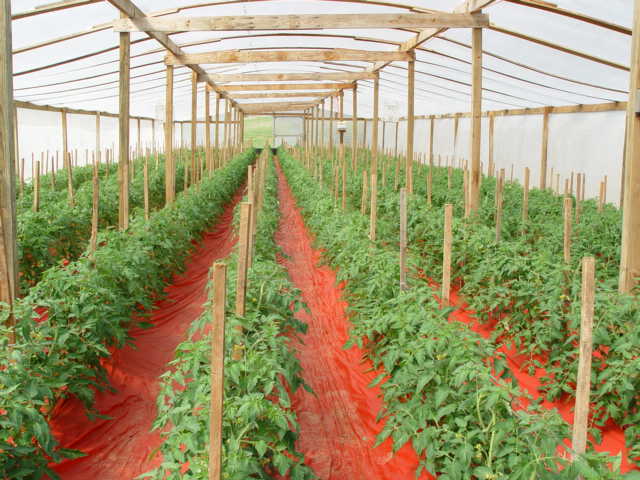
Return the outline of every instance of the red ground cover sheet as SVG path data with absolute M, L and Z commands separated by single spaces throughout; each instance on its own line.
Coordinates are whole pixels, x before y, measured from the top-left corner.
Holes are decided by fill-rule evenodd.
M 382 405 L 380 388 L 368 388 L 368 384 L 379 374 L 372 370 L 372 363 L 364 360 L 364 352 L 358 348 L 342 349 L 348 338 L 349 323 L 346 313 L 346 303 L 342 298 L 344 284 L 337 286 L 336 275 L 329 267 L 320 265 L 321 252 L 312 248 L 312 236 L 306 228 L 291 191 L 279 169 L 279 195 L 282 215 L 276 240 L 288 257 L 283 262 L 294 285 L 302 291 L 302 296 L 311 313 L 297 311 L 297 318 L 308 323 L 308 333 L 300 336 L 302 341 L 291 340 L 302 367 L 302 374 L 306 382 L 314 389 L 315 395 L 300 388 L 293 397 L 293 406 L 299 418 L 301 430 L 296 447 L 305 457 L 305 461 L 322 480 L 414 480 L 419 458 L 408 443 L 394 455 L 390 439 L 374 449 L 376 437 L 383 427 L 383 421 L 376 423 L 375 418 Z
M 159 432 L 150 432 L 157 414 L 156 399 L 159 392 L 159 376 L 168 369 L 167 363 L 173 359 L 176 346 L 182 342 L 191 323 L 200 316 L 207 298 L 206 286 L 209 270 L 214 261 L 229 255 L 236 240 L 232 227 L 233 209 L 242 196 L 242 188 L 227 207 L 214 228 L 207 232 L 186 264 L 186 271 L 173 279 L 173 283 L 166 288 L 167 298 L 157 302 L 149 320 L 154 326 L 147 329 L 134 329 L 130 332 L 136 347 L 126 347 L 112 352 L 112 356 L 103 361 L 112 386 L 118 391 L 97 393 L 95 407 L 100 414 L 110 416 L 110 420 L 89 420 L 80 402 L 74 398 L 69 398 L 57 405 L 50 425 L 62 447 L 76 449 L 86 453 L 85 457 L 60 463 L 53 469 L 65 480 L 129 480 L 158 466 L 162 462 L 159 450 L 161 439 Z
M 519 383 L 520 389 L 537 399 L 544 396 L 540 390 L 540 378 L 546 375 L 546 370 L 537 367 L 534 375 L 529 375 L 524 366 L 529 359 L 527 355 L 520 354 L 514 345 L 502 344 L 496 351 L 505 354 L 508 366 L 513 375 Z M 602 443 L 593 445 L 596 451 L 608 453 L 614 457 L 622 452 L 622 473 L 640 469 L 629 462 L 628 455 L 628 450 L 625 446 L 624 432 L 621 427 L 610 421 L 605 427 L 600 429 L 602 433 Z M 487 339 L 492 335 L 494 328 L 494 323 L 481 324 L 456 291 L 451 293 L 451 304 L 459 307 L 448 317 L 452 321 L 458 321 L 468 324 L 472 330 Z M 567 423 L 573 424 L 573 413 L 574 401 L 570 398 L 566 397 L 553 401 L 544 400 L 542 405 L 549 410 L 556 409 Z M 519 402 L 514 402 L 514 408 L 526 408 L 528 402 L 526 398 L 522 397 Z M 571 445 L 570 441 L 566 441 L 567 446 Z M 590 436 L 592 443 L 594 438 Z

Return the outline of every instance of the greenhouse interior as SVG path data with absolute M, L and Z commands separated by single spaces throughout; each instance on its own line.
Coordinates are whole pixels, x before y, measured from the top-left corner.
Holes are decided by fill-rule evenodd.
M 252 480 L 469 480 L 640 480 L 640 243 L 640 166 L 640 0 L 110 0 L 2 0 L 0 43 L 0 480 Z

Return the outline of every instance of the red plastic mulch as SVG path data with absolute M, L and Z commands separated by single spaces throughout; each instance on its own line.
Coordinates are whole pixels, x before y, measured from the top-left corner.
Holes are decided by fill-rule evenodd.
M 300 388 L 293 396 L 293 407 L 298 416 L 301 430 L 296 446 L 305 457 L 305 461 L 322 480 L 414 480 L 419 460 L 409 443 L 394 454 L 390 438 L 375 449 L 376 437 L 383 429 L 383 421 L 376 423 L 376 416 L 382 405 L 381 390 L 367 387 L 379 372 L 373 371 L 371 362 L 364 360 L 364 352 L 358 348 L 342 349 L 348 338 L 349 323 L 346 312 L 346 302 L 342 299 L 343 285 L 338 285 L 335 272 L 328 267 L 320 264 L 321 252 L 312 248 L 312 236 L 306 227 L 282 172 L 278 167 L 280 204 L 282 215 L 276 239 L 288 258 L 282 260 L 294 285 L 301 290 L 303 299 L 311 312 L 299 311 L 295 316 L 308 324 L 308 333 L 300 336 L 302 341 L 292 340 L 292 345 L 301 364 L 304 380 L 313 388 L 315 395 Z
M 129 346 L 115 351 L 103 362 L 116 393 L 100 392 L 96 394 L 95 407 L 99 413 L 111 417 L 107 419 L 89 420 L 80 402 L 74 398 L 68 398 L 56 406 L 51 426 L 62 447 L 76 449 L 86 453 L 85 457 L 60 463 L 53 468 L 65 480 L 129 480 L 158 466 L 162 460 L 159 450 L 161 439 L 159 432 L 150 432 L 157 414 L 156 399 L 159 392 L 159 376 L 166 371 L 178 344 L 185 340 L 187 329 L 202 313 L 207 297 L 206 287 L 209 269 L 214 261 L 229 255 L 236 240 L 232 225 L 234 207 L 241 200 L 244 189 L 242 187 L 226 207 L 216 226 L 204 235 L 202 241 L 186 263 L 186 270 L 181 276 L 175 276 L 171 285 L 166 288 L 167 298 L 157 302 L 148 322 L 155 326 L 147 329 L 133 328 L 130 333 L 134 340 L 135 348 Z
M 548 410 L 556 409 L 566 422 L 573 425 L 573 415 L 574 400 L 567 396 L 554 401 L 544 400 L 544 395 L 540 390 L 540 378 L 546 376 L 546 371 L 542 368 L 536 368 L 534 375 L 529 375 L 525 367 L 529 357 L 518 352 L 514 345 L 501 344 L 496 351 L 505 354 L 509 369 L 518 382 L 520 388 L 535 399 L 543 398 L 542 406 Z M 628 456 L 628 450 L 625 446 L 624 431 L 611 420 L 605 427 L 598 427 L 602 435 L 602 443 L 596 443 L 590 434 L 590 438 L 596 451 L 605 452 L 613 456 L 622 454 L 622 473 L 640 469 L 637 465 L 630 464 Z M 451 305 L 459 306 L 448 318 L 453 321 L 458 321 L 468 324 L 472 330 L 484 338 L 488 338 L 492 335 L 495 323 L 481 324 L 456 291 L 451 293 Z M 514 402 L 514 408 L 526 408 L 528 404 L 527 398 L 521 397 L 518 402 Z M 571 445 L 570 441 L 566 441 L 567 446 Z

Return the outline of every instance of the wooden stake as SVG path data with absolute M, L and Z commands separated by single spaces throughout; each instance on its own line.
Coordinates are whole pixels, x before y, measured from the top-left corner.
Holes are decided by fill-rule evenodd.
M 93 256 L 97 248 L 98 223 L 99 219 L 99 186 L 98 163 L 96 162 L 93 169 L 93 186 L 92 209 L 91 238 L 90 236 L 90 251 Z
M 582 261 L 581 319 L 580 332 L 580 345 L 576 394 L 572 440 L 572 445 L 575 458 L 585 453 L 588 430 L 589 403 L 592 354 L 592 330 L 594 313 L 595 293 L 595 261 L 593 257 L 585 257 Z
M 489 115 L 489 140 L 488 153 L 489 157 L 488 170 L 488 176 L 493 177 L 494 175 L 494 126 L 495 118 L 493 115 Z
M 149 202 L 149 189 L 148 166 L 148 155 L 144 158 L 143 175 L 143 180 L 144 184 L 143 188 L 144 194 L 144 210 L 145 220 L 149 220 L 150 207 Z
M 500 242 L 501 240 L 502 212 L 503 214 L 503 197 L 505 170 L 500 168 L 499 177 L 497 186 L 496 191 L 496 217 L 495 221 L 496 225 L 496 242 Z
M 450 300 L 451 278 L 451 266 L 452 244 L 452 228 L 453 208 L 453 204 L 445 204 L 444 213 L 444 236 L 443 259 L 442 295 L 443 303 L 448 306 Z
M 540 175 L 540 189 L 544 190 L 547 186 L 546 182 L 547 174 L 548 150 L 549 128 L 549 114 L 546 110 L 543 116 L 542 138 L 541 145 Z
M 120 188 L 119 195 L 119 228 L 122 232 L 127 229 L 129 224 L 129 162 L 130 140 L 130 33 L 120 33 L 119 60 L 119 173 L 119 184 Z M 121 17 L 126 17 L 122 13 Z
M 362 186 L 361 209 L 361 214 L 365 214 L 366 213 L 368 190 L 368 181 L 369 181 L 368 177 L 367 170 L 363 170 L 362 175 Z
M 191 184 L 196 184 L 198 181 L 198 172 L 196 156 L 197 154 L 197 83 L 198 75 L 194 70 L 192 73 L 192 85 L 191 122 Z
M 576 199 L 575 216 L 575 220 L 576 224 L 579 223 L 581 212 L 581 201 L 583 197 L 582 189 L 584 184 L 582 180 L 583 174 L 579 173 L 577 179 L 577 190 Z
M 430 208 L 432 205 L 432 187 L 433 167 L 431 164 L 428 168 L 427 183 L 427 203 Z
M 210 113 L 210 93 L 209 89 L 205 87 L 205 155 L 206 159 L 205 163 L 207 172 L 213 171 L 212 156 L 211 148 Z
M 351 135 L 352 141 L 352 170 L 355 172 L 357 168 L 357 136 L 358 132 L 357 109 L 357 82 L 355 82 L 352 92 L 352 131 Z M 384 122 L 383 124 L 383 142 L 384 140 Z
M 463 171 L 463 190 L 464 212 L 464 219 L 469 218 L 470 213 L 471 209 L 470 202 L 470 194 L 469 175 L 469 171 L 465 168 Z
M 527 224 L 528 220 L 528 207 L 529 193 L 530 175 L 530 171 L 528 167 L 525 167 L 524 172 L 524 176 L 523 199 L 523 206 L 522 215 L 523 223 Z
M 572 209 L 573 199 L 569 197 L 564 197 L 564 221 L 563 240 L 563 244 L 564 260 L 565 264 L 569 265 L 571 261 L 571 239 L 572 217 Z
M 372 173 L 370 182 L 371 186 L 371 194 L 370 227 L 369 237 L 372 242 L 375 242 L 376 238 L 377 218 L 377 208 L 376 204 L 377 190 L 377 175 L 374 173 Z
M 408 62 L 407 79 L 408 84 L 407 109 L 407 144 L 406 155 L 405 178 L 405 185 L 409 194 L 413 194 L 413 174 L 414 152 L 414 133 L 415 117 L 414 113 L 415 103 L 415 55 L 414 51 L 410 51 L 414 58 Z
M 226 296 L 226 265 L 217 262 L 213 268 L 213 283 L 214 293 L 212 315 L 211 354 L 211 381 L 210 429 L 209 442 L 210 446 L 209 459 L 209 480 L 220 480 L 222 472 L 222 431 L 224 387 L 225 318 Z
M 39 212 L 40 198 L 40 161 L 36 161 L 34 165 L 33 191 L 33 212 Z
M 67 185 L 67 190 L 68 194 L 67 196 L 69 205 L 74 207 L 74 197 L 73 178 L 71 162 L 71 153 L 69 152 L 66 158 Z
M 377 75 L 374 81 L 373 100 L 373 116 L 372 123 L 373 129 L 372 136 L 371 159 L 371 180 L 370 225 L 369 237 L 372 242 L 376 240 L 377 216 L 377 178 L 378 166 L 377 162 L 378 158 L 378 132 L 379 110 L 379 75 Z M 397 129 L 396 131 L 396 147 L 397 145 Z
M 251 225 L 252 213 L 252 202 L 242 202 L 240 206 L 240 222 L 239 241 L 238 258 L 235 313 L 240 316 L 245 316 L 247 279 L 249 257 L 249 249 Z
M 406 257 L 407 251 L 407 188 L 401 188 L 400 193 L 400 290 L 407 290 L 408 286 L 407 285 Z
M 472 95 L 471 118 L 471 169 L 470 178 L 468 178 L 468 191 L 467 196 L 469 213 L 476 214 L 480 207 L 480 191 L 481 169 L 480 163 L 481 151 L 481 142 L 482 134 L 481 130 L 482 120 L 482 67 L 483 33 L 482 28 L 472 28 Z M 464 215 L 468 218 L 469 214 Z

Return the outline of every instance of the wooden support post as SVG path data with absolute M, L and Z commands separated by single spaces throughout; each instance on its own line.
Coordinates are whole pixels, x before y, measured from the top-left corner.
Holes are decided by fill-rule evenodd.
M 166 80 L 165 125 L 165 191 L 165 201 L 167 205 L 173 203 L 175 199 L 175 170 L 173 146 L 173 138 L 174 134 L 173 129 L 173 98 L 174 68 L 171 64 L 166 66 Z
M 138 157 L 139 158 L 142 154 L 142 149 L 141 151 L 142 146 L 141 141 L 141 119 L 137 117 L 137 138 L 136 153 L 136 157 Z
M 505 177 L 505 173 L 504 169 L 500 169 L 499 177 L 498 182 L 496 189 L 496 216 L 495 220 L 496 228 L 496 242 L 500 242 L 501 238 L 502 223 L 503 203 L 503 194 Z
M 412 51 L 413 58 L 408 63 L 408 87 L 407 122 L 407 148 L 406 155 L 405 178 L 405 185 L 409 194 L 413 194 L 413 170 L 414 156 L 415 112 L 415 52 Z
M 379 106 L 379 73 L 374 80 L 373 99 L 372 137 L 371 158 L 371 173 L 370 194 L 371 198 L 370 207 L 370 228 L 369 237 L 372 242 L 376 241 L 377 219 L 377 180 L 378 136 Z
M 32 166 L 33 166 L 33 211 L 38 213 L 40 202 L 40 171 L 41 161 L 35 161 Z
M 480 163 L 481 151 L 481 143 L 482 133 L 481 131 L 482 119 L 482 51 L 483 37 L 482 28 L 472 28 L 472 100 L 471 123 L 471 171 L 469 185 L 469 205 L 470 213 L 475 215 L 478 211 L 480 207 L 480 187 L 481 167 Z
M 432 195 L 433 173 L 433 167 L 434 166 L 430 165 L 428 170 L 427 179 L 427 203 L 430 208 L 432 205 Z
M 194 71 L 192 72 L 191 99 L 191 184 L 194 184 L 198 182 L 198 172 L 196 156 L 197 156 L 197 113 L 197 80 L 198 74 Z
M 210 432 L 209 437 L 210 450 L 209 455 L 209 467 L 208 480 L 220 480 L 222 476 L 222 431 L 224 387 L 225 323 L 226 291 L 226 264 L 216 263 L 213 267 L 213 285 L 214 293 L 213 298 L 211 340 L 211 380 Z
M 14 132 L 15 113 L 13 94 L 12 37 L 11 0 L 0 0 L 0 24 L 2 28 L 0 35 L 0 182 L 0 301 L 12 307 L 14 300 L 18 294 L 18 272 L 16 234 L 16 173 L 15 169 L 16 155 L 15 137 Z M 9 337 L 9 344 L 15 343 L 15 337 L 12 330 Z M 8 326 L 14 325 L 13 316 L 10 311 Z
M 493 178 L 495 169 L 494 156 L 494 133 L 495 125 L 494 127 L 495 119 L 494 115 L 490 114 L 489 117 L 489 122 L 488 145 L 488 176 Z
M 66 164 L 67 182 L 67 190 L 68 194 L 67 196 L 69 205 L 73 207 L 75 202 L 74 198 L 73 177 L 71 157 L 71 153 L 69 152 L 65 160 Z
M 119 62 L 119 173 L 120 171 L 119 180 L 120 187 L 119 198 L 119 229 L 124 230 L 128 229 L 129 219 L 129 164 L 130 144 L 129 140 L 130 130 L 130 33 L 120 33 Z
M 354 85 L 352 92 L 352 130 L 351 134 L 352 140 L 352 170 L 355 172 L 357 168 L 357 136 L 358 130 L 357 111 L 358 113 L 357 104 L 357 81 Z
M 62 146 L 63 162 L 65 162 L 69 155 L 68 144 L 68 125 L 67 114 L 64 109 L 61 113 L 62 137 Z
M 464 219 L 469 218 L 471 212 L 470 197 L 470 178 L 469 171 L 466 167 L 463 170 L 463 193 L 464 215 Z
M 547 186 L 546 182 L 547 176 L 548 152 L 549 126 L 549 114 L 546 110 L 543 116 L 542 138 L 541 149 L 540 172 L 540 189 L 544 190 Z
M 450 300 L 451 280 L 451 268 L 452 246 L 452 231 L 453 209 L 453 204 L 445 204 L 444 211 L 444 235 L 443 258 L 442 296 L 443 305 L 448 305 Z
M 361 214 L 365 215 L 367 206 L 368 194 L 368 186 L 369 180 L 366 168 L 362 175 L 362 186 L 361 209 Z
M 92 183 L 93 187 L 92 198 L 92 218 L 91 225 L 90 248 L 90 252 L 92 257 L 97 248 L 98 222 L 99 220 L 99 175 L 97 157 L 93 167 L 93 174 Z
M 54 156 L 52 154 L 51 159 L 51 174 L 50 178 L 51 182 L 51 187 L 52 191 L 56 191 L 56 170 L 55 172 L 57 162 Z M 56 151 L 56 155 L 57 157 L 57 153 Z
M 563 241 L 563 257 L 565 264 L 569 265 L 571 261 L 571 240 L 572 218 L 572 209 L 573 199 L 569 197 L 565 197 L 563 203 L 564 201 L 564 218 Z
M 581 212 L 581 203 L 583 196 L 583 190 L 582 192 L 583 187 L 582 176 L 585 174 L 578 173 L 577 180 L 576 206 L 575 209 L 575 223 L 579 223 Z
M 148 162 L 150 154 L 147 154 L 144 159 L 143 172 L 143 180 L 144 210 L 145 220 L 149 220 L 150 208 L 149 188 L 148 167 Z
M 210 93 L 209 89 L 205 87 L 205 148 L 206 168 L 207 172 L 213 171 L 212 156 L 211 148 L 210 115 Z
M 572 437 L 572 445 L 574 458 L 585 453 L 587 440 L 591 371 L 593 338 L 592 334 L 595 297 L 595 259 L 591 257 L 584 257 L 582 261 L 581 317 L 578 372 L 576 386 L 576 396 Z
M 342 194 L 341 205 L 343 210 L 347 209 L 346 208 L 346 192 L 347 178 L 345 153 L 344 136 L 345 132 L 340 130 L 339 135 L 339 164 L 338 168 L 340 168 L 342 172 Z
M 249 250 L 252 215 L 252 205 L 251 198 L 249 202 L 242 202 L 240 209 L 240 224 L 239 239 L 238 260 L 236 290 L 236 298 L 235 313 L 240 316 L 245 316 L 246 298 L 247 276 L 249 261 Z
M 98 164 L 100 163 L 101 159 L 101 117 L 100 113 L 96 113 L 96 124 L 95 128 L 96 136 L 96 145 L 95 149 L 96 155 L 96 160 Z
M 329 97 L 330 105 L 330 117 L 329 124 L 328 135 L 325 135 L 325 119 L 326 115 L 325 108 L 325 101 L 324 98 L 320 105 L 320 118 L 323 118 L 320 122 L 320 135 L 321 149 L 324 151 L 328 142 L 328 148 L 331 155 L 333 161 L 333 97 Z
M 406 188 L 401 188 L 400 193 L 400 252 L 399 256 L 400 264 L 400 290 L 407 290 L 407 268 L 406 264 L 407 244 L 407 192 Z
M 526 224 L 528 221 L 528 207 L 529 195 L 530 175 L 530 171 L 528 167 L 525 167 L 524 172 L 523 200 L 522 215 L 523 224 Z

